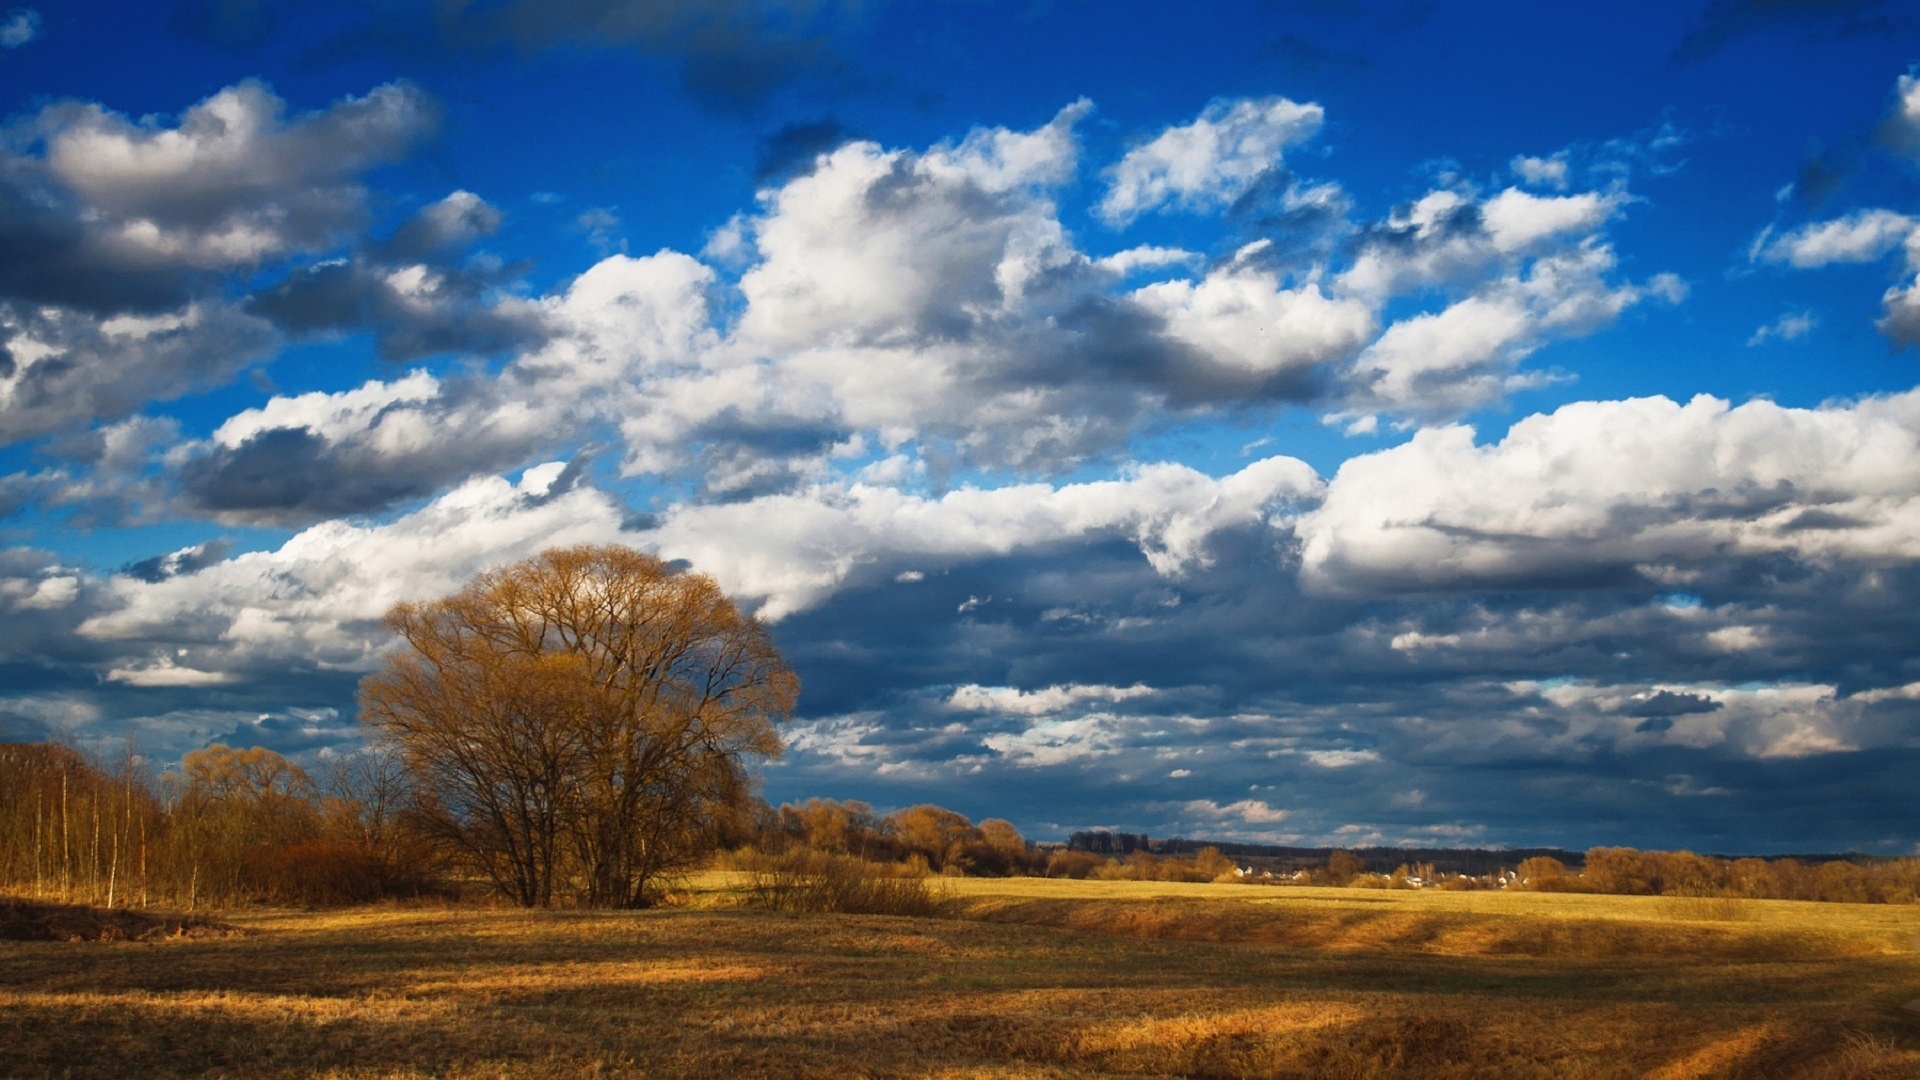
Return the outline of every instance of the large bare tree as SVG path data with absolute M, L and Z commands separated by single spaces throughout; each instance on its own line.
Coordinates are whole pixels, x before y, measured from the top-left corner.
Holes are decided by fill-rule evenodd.
M 712 579 L 623 546 L 553 549 L 520 563 L 480 575 L 456 596 L 432 602 L 399 604 L 386 621 L 407 643 L 361 685 L 362 719 L 400 750 L 417 787 L 423 818 L 511 898 L 528 907 L 552 904 L 557 887 L 594 906 L 632 907 L 648 903 L 661 875 L 698 857 L 718 821 L 749 792 L 746 763 L 781 750 L 776 725 L 791 714 L 799 684 L 758 620 L 741 612 Z

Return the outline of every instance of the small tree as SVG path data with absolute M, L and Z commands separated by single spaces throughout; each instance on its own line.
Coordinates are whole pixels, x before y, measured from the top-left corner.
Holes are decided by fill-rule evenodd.
M 1326 872 L 1329 883 L 1336 886 L 1345 886 L 1366 869 L 1363 860 L 1353 852 L 1338 848 L 1330 854 Z
M 632 907 L 648 903 L 659 877 L 698 858 L 720 824 L 750 793 L 745 761 L 781 750 L 775 725 L 791 714 L 799 685 L 759 621 L 740 612 L 709 576 L 679 571 L 657 558 L 621 546 L 554 549 L 512 566 L 479 575 L 459 594 L 436 602 L 398 604 L 387 623 L 407 644 L 361 684 L 362 719 L 399 750 L 417 791 L 421 819 L 506 894 L 525 906 L 548 906 L 562 884 L 591 906 Z
M 1195 874 L 1204 880 L 1211 881 L 1225 877 L 1235 871 L 1237 867 L 1234 861 L 1224 856 L 1216 846 L 1203 846 L 1194 856 L 1193 861 Z
M 1086 851 L 1064 848 L 1054 850 L 1047 859 L 1045 873 L 1048 877 L 1060 878 L 1083 879 L 1093 874 L 1107 861 L 1103 858 Z
M 959 813 L 929 804 L 922 804 L 896 811 L 885 819 L 894 840 L 905 853 L 921 855 L 932 869 L 943 872 L 950 866 L 966 870 L 969 862 L 965 854 L 965 844 L 979 835 L 968 819 Z
M 333 756 L 327 761 L 327 793 L 322 805 L 329 834 L 356 844 L 391 870 L 404 858 L 406 839 L 399 820 L 411 797 L 403 759 L 391 747 L 375 744 L 353 753 Z
M 1025 874 L 1030 866 L 1026 840 L 1011 823 L 1003 819 L 993 818 L 981 822 L 978 829 L 981 839 L 973 846 L 978 849 L 973 857 L 977 870 L 1001 875 Z
M 1567 869 L 1563 861 L 1551 856 L 1540 855 L 1529 857 L 1519 863 L 1516 872 L 1522 882 L 1531 885 L 1538 886 L 1546 882 L 1558 881 L 1566 877 Z

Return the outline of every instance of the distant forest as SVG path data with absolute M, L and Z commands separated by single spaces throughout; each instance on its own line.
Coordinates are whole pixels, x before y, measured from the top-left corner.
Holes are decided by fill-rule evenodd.
M 1112 856 L 1124 856 L 1140 850 L 1158 855 L 1183 856 L 1209 847 L 1240 863 L 1274 871 L 1298 871 L 1324 866 L 1336 851 L 1347 851 L 1358 857 L 1369 872 L 1388 873 L 1401 864 L 1429 864 L 1441 873 L 1474 876 L 1497 874 L 1534 858 L 1551 858 L 1576 871 L 1584 868 L 1586 852 L 1554 847 L 1482 848 L 1434 848 L 1395 846 L 1333 847 L 1308 847 L 1180 837 L 1153 839 L 1149 835 L 1101 830 L 1074 831 L 1065 845 L 1068 849 Z M 1855 852 L 1760 854 L 1709 853 L 1700 857 L 1730 862 L 1750 858 L 1771 862 L 1798 861 L 1813 864 L 1843 861 L 1864 865 L 1901 862 L 1905 857 L 1872 855 Z
M 1110 856 L 1124 856 L 1140 850 L 1159 855 L 1189 855 L 1204 848 L 1212 848 L 1242 864 L 1275 871 L 1297 871 L 1326 866 L 1334 852 L 1344 850 L 1358 857 L 1369 872 L 1390 873 L 1401 864 L 1431 864 L 1439 873 L 1483 876 L 1514 868 L 1527 858 L 1551 857 L 1576 870 L 1584 863 L 1584 853 L 1553 847 L 1513 848 L 1429 848 L 1373 846 L 1353 848 L 1284 846 L 1243 842 L 1181 838 L 1155 840 L 1144 834 L 1093 830 L 1072 832 L 1066 845 L 1069 849 Z

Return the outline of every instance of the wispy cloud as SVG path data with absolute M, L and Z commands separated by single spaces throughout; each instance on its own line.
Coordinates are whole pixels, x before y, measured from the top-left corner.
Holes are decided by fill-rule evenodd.
M 0 22 L 0 48 L 17 49 L 31 42 L 40 35 L 42 19 L 40 13 L 35 8 L 9 10 Z

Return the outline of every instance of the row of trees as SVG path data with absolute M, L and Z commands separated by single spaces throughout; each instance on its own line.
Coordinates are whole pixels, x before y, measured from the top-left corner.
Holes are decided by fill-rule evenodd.
M 976 876 L 1029 875 L 1080 879 L 1190 881 L 1210 881 L 1234 876 L 1235 864 L 1210 846 L 1185 857 L 1155 854 L 1145 849 L 1144 841 L 1110 849 L 1128 852 L 1118 858 L 1071 846 L 1041 848 L 1028 843 L 1009 821 L 990 818 L 976 825 L 957 812 L 924 803 L 881 816 L 866 803 L 815 798 L 799 804 L 783 804 L 778 811 L 763 811 L 751 843 L 760 852 L 779 854 L 797 848 L 857 857 L 870 862 L 912 864 L 936 873 Z
M 503 886 L 473 854 L 473 837 L 450 838 L 449 819 L 422 797 L 398 752 L 376 749 L 331 760 L 318 778 L 269 749 L 213 746 L 186 754 L 178 771 L 155 777 L 132 754 L 103 765 L 61 744 L 0 744 L 0 891 L 107 905 L 222 907 L 251 903 L 348 904 L 399 896 L 459 895 L 463 883 L 484 883 L 515 902 L 528 902 L 511 876 Z M 979 876 L 1027 875 L 1118 880 L 1206 881 L 1233 877 L 1234 863 L 1211 848 L 1186 857 L 1160 856 L 1138 848 L 1122 859 L 1059 847 L 1036 848 L 1004 819 L 973 822 L 957 812 L 925 803 L 882 815 L 863 802 L 814 799 L 775 808 L 748 794 L 713 824 L 699 858 L 720 847 L 779 855 L 807 851 L 899 866 L 899 872 Z M 560 897 L 579 904 L 596 902 L 584 881 L 580 891 Z
M 336 758 L 316 777 L 271 751 L 213 746 L 186 755 L 178 772 L 153 777 L 130 751 L 102 764 L 60 744 L 0 744 L 0 891 L 100 904 L 216 907 L 247 903 L 348 904 L 385 897 L 459 894 L 463 882 L 490 884 L 515 902 L 525 902 L 468 855 L 472 841 L 448 842 L 446 820 L 427 812 L 401 757 L 389 749 Z M 925 803 L 882 815 L 863 802 L 817 799 L 775 808 L 744 794 L 727 814 L 711 822 L 704 845 L 676 856 L 683 866 L 716 848 L 751 849 L 774 855 L 808 851 L 897 866 L 905 873 L 1175 881 L 1241 880 L 1233 861 L 1211 847 L 1184 855 L 1159 855 L 1137 847 L 1123 858 L 1028 843 L 1011 823 L 993 818 L 975 825 L 959 813 Z M 1353 852 L 1334 851 L 1324 865 L 1275 878 L 1249 874 L 1248 882 L 1374 887 L 1517 888 L 1544 891 L 1906 904 L 1920 896 L 1920 860 L 1735 859 L 1624 848 L 1594 848 L 1577 868 L 1549 855 L 1526 858 L 1511 875 L 1442 875 L 1419 863 L 1377 872 Z M 569 902 L 595 903 L 589 882 L 579 882 Z
M 112 902 L 136 889 L 141 897 L 148 893 L 150 848 L 160 804 L 128 762 L 115 774 L 93 766 L 73 749 L 55 744 L 0 744 L 0 881 L 15 890 L 29 889 L 36 895 L 75 895 Z
M 193 907 L 251 902 L 349 903 L 430 889 L 432 860 L 397 821 L 401 780 L 392 757 L 370 754 L 337 760 L 321 783 L 279 755 L 261 748 L 235 749 L 218 744 L 185 755 L 178 772 L 153 777 L 130 750 L 111 764 L 94 763 L 72 748 L 58 744 L 0 744 L 0 888 L 30 895 L 112 906 L 162 904 Z
M 1548 855 L 1531 855 L 1506 868 L 1484 874 L 1438 873 L 1432 863 L 1398 864 L 1391 872 L 1351 851 L 1333 850 L 1323 864 L 1291 872 L 1251 874 L 1244 879 L 1252 883 L 1380 888 L 1517 889 L 1536 891 L 1741 899 L 1771 899 L 1863 903 L 1911 903 L 1920 898 L 1920 858 L 1868 859 L 1730 858 L 1616 847 L 1597 847 L 1576 858 L 1578 867 Z
M 1826 860 L 1811 863 L 1800 858 L 1725 858 L 1678 852 L 1645 851 L 1619 847 L 1598 847 L 1586 852 L 1583 866 L 1576 872 L 1550 856 L 1523 860 L 1516 872 L 1520 887 L 1541 891 L 1586 892 L 1614 894 L 1797 900 L 1858 903 L 1911 903 L 1920 897 L 1920 859 Z
M 816 798 L 761 813 L 751 844 L 762 851 L 776 854 L 798 847 L 885 863 L 915 863 L 934 873 L 1003 876 L 1025 874 L 1033 870 L 1028 844 L 1011 822 L 992 818 L 975 825 L 962 814 L 929 804 L 916 805 L 880 817 L 867 803 Z
M 1067 844 L 1067 848 L 1105 856 L 1127 856 L 1136 851 L 1151 851 L 1155 845 L 1147 834 L 1116 833 L 1105 830 L 1083 830 L 1071 833 Z

